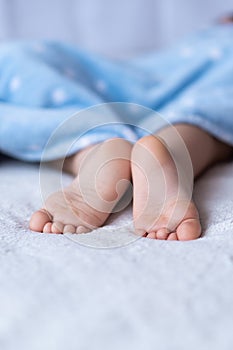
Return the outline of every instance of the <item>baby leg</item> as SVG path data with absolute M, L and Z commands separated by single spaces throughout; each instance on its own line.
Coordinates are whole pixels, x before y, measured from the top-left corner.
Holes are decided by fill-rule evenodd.
M 84 233 L 103 225 L 116 204 L 123 195 L 128 187 L 131 176 L 130 160 L 131 154 L 131 144 L 124 140 L 119 138 L 114 138 L 88 148 L 67 159 L 64 164 L 64 170 L 76 176 L 72 184 L 62 191 L 54 193 L 46 200 L 44 208 L 37 211 L 31 216 L 30 226 L 31 230 L 40 232 L 63 233 L 68 232 L 75 233 Z
M 177 160 L 182 160 L 183 155 L 175 138 L 171 137 L 171 127 L 168 127 L 157 134 L 158 138 L 155 136 L 146 136 L 139 140 L 135 145 L 132 152 L 132 174 L 134 189 L 134 198 L 133 209 L 135 229 L 138 234 L 152 238 L 174 240 L 189 240 L 197 238 L 201 235 L 201 227 L 199 219 L 198 211 L 194 203 L 190 198 L 192 187 L 193 178 L 190 178 L 190 186 L 187 192 L 187 184 L 179 184 L 177 173 L 177 163 L 175 164 L 173 159 L 169 150 L 175 155 Z M 232 153 L 232 148 L 216 139 L 198 127 L 186 124 L 175 125 L 176 130 L 182 138 L 186 146 L 190 156 L 192 164 L 194 177 L 196 177 L 213 164 L 217 162 L 227 160 Z M 165 180 L 166 186 L 166 197 L 162 204 L 159 201 L 159 189 L 156 185 L 164 183 Z M 178 172 L 185 175 L 186 169 L 181 165 Z M 147 160 L 152 158 L 147 156 L 147 154 L 154 157 L 154 164 Z M 152 190 L 148 191 L 148 185 Z

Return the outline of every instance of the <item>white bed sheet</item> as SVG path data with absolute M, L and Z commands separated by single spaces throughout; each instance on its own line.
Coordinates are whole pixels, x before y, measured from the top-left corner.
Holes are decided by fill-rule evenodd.
M 28 220 L 32 211 L 40 206 L 40 196 L 37 166 L 7 160 L 0 163 L 0 344 L 1 350 L 15 349 L 20 350 L 31 349 L 55 350 L 72 349 L 114 349 L 203 350 L 231 350 L 233 345 L 233 198 L 232 190 L 233 180 L 233 163 L 215 167 L 199 180 L 196 186 L 195 195 L 205 232 L 203 237 L 195 241 L 187 242 L 171 242 L 150 240 L 144 238 L 121 248 L 109 249 L 95 249 L 80 245 L 61 235 L 36 234 L 28 230 Z M 129 208 L 122 215 L 112 218 L 103 234 L 118 236 L 131 221 L 131 216 Z M 101 230 L 89 235 L 94 240 Z

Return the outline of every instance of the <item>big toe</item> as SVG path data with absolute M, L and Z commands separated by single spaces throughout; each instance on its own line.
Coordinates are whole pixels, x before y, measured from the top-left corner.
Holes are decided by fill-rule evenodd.
M 44 209 L 40 209 L 42 210 L 39 210 L 34 213 L 33 214 L 30 220 L 30 222 L 29 226 L 32 231 L 41 232 L 43 232 L 44 226 L 52 221 L 51 215 Z
M 177 228 L 176 232 L 177 232 L 178 239 L 182 241 L 191 240 L 193 240 L 199 238 L 201 235 L 201 227 L 200 222 L 198 219 L 194 218 L 192 219 L 187 219 L 182 222 Z

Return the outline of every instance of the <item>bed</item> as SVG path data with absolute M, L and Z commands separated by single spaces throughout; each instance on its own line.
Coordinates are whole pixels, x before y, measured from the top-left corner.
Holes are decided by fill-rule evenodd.
M 107 227 L 88 234 L 89 247 L 85 242 L 78 242 L 64 235 L 40 234 L 28 231 L 28 221 L 32 212 L 40 206 L 41 201 L 39 181 L 39 169 L 37 165 L 22 163 L 3 157 L 0 163 L 0 260 L 0 346 L 2 350 L 19 349 L 39 349 L 50 350 L 75 349 L 153 349 L 170 350 L 193 349 L 231 350 L 233 343 L 233 204 L 232 188 L 233 163 L 223 164 L 211 169 L 196 183 L 195 200 L 199 208 L 204 232 L 203 236 L 196 241 L 184 242 L 159 241 L 142 238 L 114 248 L 112 242 L 117 242 L 122 234 L 127 234 L 132 222 L 130 207 L 120 214 L 115 214 L 109 219 Z M 101 239 L 106 247 L 100 249 L 96 245 Z

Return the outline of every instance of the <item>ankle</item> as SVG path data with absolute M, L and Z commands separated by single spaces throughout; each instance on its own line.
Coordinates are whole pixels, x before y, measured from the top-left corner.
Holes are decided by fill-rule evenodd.
M 233 147 L 215 138 L 213 138 L 214 146 L 214 161 L 217 162 L 226 161 L 230 159 L 233 155 Z

